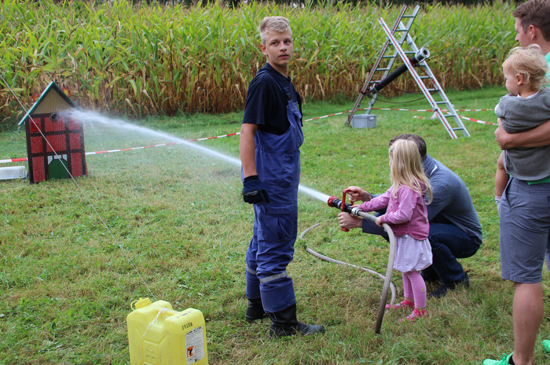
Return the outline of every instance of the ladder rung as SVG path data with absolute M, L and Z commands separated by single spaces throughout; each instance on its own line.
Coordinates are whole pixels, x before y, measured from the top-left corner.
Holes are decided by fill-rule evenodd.
M 374 71 L 386 71 L 390 69 L 391 68 L 378 68 Z
M 420 79 L 431 79 L 431 77 L 429 76 L 419 76 Z
M 446 101 L 439 101 L 435 102 L 435 104 L 445 104 L 448 102 Z
M 393 32 L 407 32 L 411 29 L 409 28 L 400 28 L 398 29 L 397 29 Z
M 381 58 L 396 58 L 396 56 L 394 55 L 392 56 L 384 56 Z
M 430 92 L 434 91 L 432 92 L 439 91 L 439 89 L 427 89 L 426 91 Z M 445 103 L 447 102 L 442 102 Z
M 417 16 L 415 15 L 403 15 L 402 18 L 414 18 Z
M 454 127 L 456 128 L 452 128 L 452 130 L 467 130 L 463 127 Z

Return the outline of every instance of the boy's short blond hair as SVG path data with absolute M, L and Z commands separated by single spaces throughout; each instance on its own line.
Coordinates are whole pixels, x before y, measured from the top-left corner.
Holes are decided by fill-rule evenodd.
M 509 53 L 508 57 L 503 64 L 503 69 L 508 69 L 523 76 L 527 84 L 529 84 L 532 90 L 538 90 L 547 86 L 549 82 L 547 75 L 548 69 L 547 61 L 542 53 L 540 46 L 532 44 L 524 48 L 520 47 L 513 48 Z
M 261 42 L 265 45 L 266 37 L 269 30 L 275 31 L 281 33 L 287 31 L 289 31 L 292 37 L 292 33 L 291 29 L 290 24 L 287 18 L 280 16 L 274 16 L 270 17 L 265 17 L 262 21 L 260 25 L 259 30 L 261 38 Z

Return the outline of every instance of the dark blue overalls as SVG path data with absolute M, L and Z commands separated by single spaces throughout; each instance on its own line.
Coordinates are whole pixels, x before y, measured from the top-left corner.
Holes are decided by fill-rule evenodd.
M 287 115 L 290 126 L 286 132 L 280 136 L 258 130 L 255 136 L 255 160 L 258 176 L 267 192 L 271 203 L 254 204 L 254 218 L 253 235 L 246 256 L 247 270 L 246 274 L 247 284 L 246 295 L 248 299 L 256 299 L 261 297 L 264 310 L 269 313 L 278 312 L 296 303 L 292 279 L 287 275 L 286 268 L 293 258 L 294 246 L 297 235 L 297 225 L 298 211 L 297 198 L 300 175 L 300 153 L 299 149 L 303 142 L 303 134 L 301 124 L 301 116 L 297 102 L 292 100 L 292 90 L 276 81 L 288 97 Z M 269 72 L 263 70 L 259 72 Z

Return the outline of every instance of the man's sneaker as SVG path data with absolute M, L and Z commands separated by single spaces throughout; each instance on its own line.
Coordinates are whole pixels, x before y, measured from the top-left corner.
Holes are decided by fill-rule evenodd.
M 424 309 L 421 310 L 417 308 L 415 308 L 413 312 L 405 318 L 404 319 L 400 319 L 399 322 L 403 322 L 408 321 L 413 322 L 422 317 L 427 317 L 427 311 Z
M 550 340 L 544 340 L 542 343 L 543 346 L 545 351 L 548 353 L 550 353 Z
M 511 363 L 509 362 L 512 357 L 513 353 L 509 354 L 510 355 L 503 354 L 502 358 L 499 360 L 497 360 L 487 359 L 483 361 L 482 365 L 508 365 Z
M 386 307 L 387 310 L 403 309 L 414 308 L 414 303 L 412 303 L 407 301 L 403 301 L 397 304 L 387 304 Z
M 433 292 L 430 295 L 430 297 L 439 298 L 441 298 L 445 296 L 449 290 L 454 290 L 456 289 L 458 285 L 464 285 L 467 289 L 470 286 L 469 277 L 467 273 L 465 273 L 464 279 L 456 281 L 449 285 L 443 284 Z

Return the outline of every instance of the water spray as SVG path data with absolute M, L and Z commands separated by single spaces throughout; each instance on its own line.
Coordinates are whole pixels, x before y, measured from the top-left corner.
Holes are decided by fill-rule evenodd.
M 240 160 L 213 150 L 189 142 L 166 133 L 153 130 L 145 127 L 137 126 L 121 120 L 107 118 L 96 113 L 90 112 L 85 113 L 81 111 L 73 110 L 69 113 L 83 122 L 87 120 L 117 128 L 121 128 L 141 133 L 152 134 L 187 146 L 240 167 L 241 163 Z M 384 280 L 383 290 L 375 328 L 375 333 L 380 333 L 390 286 L 392 290 L 392 304 L 395 299 L 395 289 L 391 282 L 391 278 L 395 253 L 395 238 L 391 229 L 387 224 L 383 224 L 390 238 L 390 250 L 388 266 L 385 277 L 369 269 L 360 268 L 377 275 Z M 320 201 L 327 202 L 329 206 L 338 208 L 342 211 L 371 220 L 377 220 L 374 216 L 363 212 L 345 201 L 348 190 L 343 191 L 342 200 L 332 197 L 300 184 L 298 188 L 300 192 L 304 193 Z M 321 258 L 333 262 L 341 263 L 341 262 L 327 258 Z M 308 249 L 309 252 L 315 255 L 313 251 Z
M 375 331 L 378 335 L 380 333 L 389 291 L 391 284 L 391 279 L 395 255 L 395 237 L 393 232 L 389 225 L 384 222 L 382 225 L 389 237 L 390 246 L 388 264 L 384 281 L 383 289 L 377 316 L 377 319 L 375 327 Z M 350 191 L 346 188 L 343 192 L 343 198 L 341 200 L 334 196 L 328 198 L 327 203 L 329 206 L 339 209 L 343 212 L 347 213 L 356 217 L 361 217 L 372 221 L 376 221 L 377 217 L 362 211 L 357 207 L 355 207 L 345 201 L 346 194 Z M 343 227 L 342 230 L 349 231 Z

